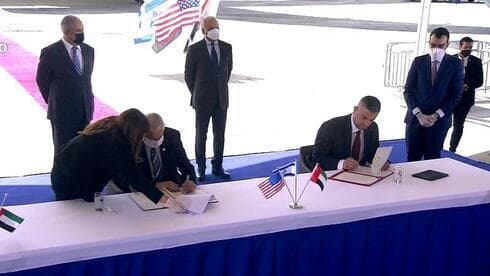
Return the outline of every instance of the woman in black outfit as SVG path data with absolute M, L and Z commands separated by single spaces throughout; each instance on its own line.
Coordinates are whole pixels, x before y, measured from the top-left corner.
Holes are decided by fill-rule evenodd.
M 129 192 L 129 186 L 133 187 L 144 194 L 155 203 L 160 201 L 165 203 L 168 197 L 158 190 L 152 181 L 136 171 L 136 163 L 140 159 L 138 155 L 142 142 L 143 134 L 150 128 L 146 116 L 136 109 L 129 109 L 117 116 L 113 116 L 102 119 L 88 126 L 76 137 L 66 144 L 56 156 L 51 174 L 52 187 L 56 195 L 56 200 L 65 200 L 81 198 L 87 201 L 94 201 L 94 192 L 100 192 L 111 179 L 122 191 Z

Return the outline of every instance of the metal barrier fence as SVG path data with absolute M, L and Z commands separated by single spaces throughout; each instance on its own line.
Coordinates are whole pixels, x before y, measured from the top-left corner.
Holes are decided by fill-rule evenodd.
M 414 54 L 415 42 L 392 42 L 387 45 L 384 68 L 384 85 L 387 87 L 403 88 L 405 84 L 406 78 L 412 62 L 414 58 Z M 485 93 L 490 90 L 489 76 L 490 68 L 490 42 L 479 41 L 475 41 L 473 45 L 473 50 L 472 54 L 478 57 L 482 60 L 483 65 L 484 79 L 483 86 L 477 89 L 485 91 Z M 459 41 L 451 41 L 447 51 L 448 54 L 453 54 L 458 53 Z

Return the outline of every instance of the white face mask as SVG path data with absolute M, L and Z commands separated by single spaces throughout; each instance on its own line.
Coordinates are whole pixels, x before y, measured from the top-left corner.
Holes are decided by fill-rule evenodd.
M 155 140 L 144 137 L 143 136 L 143 141 L 146 146 L 153 148 L 157 148 L 162 145 L 164 138 L 163 134 L 162 136 L 159 140 Z
M 208 31 L 206 36 L 210 39 L 210 40 L 215 41 L 219 39 L 219 29 L 215 28 L 212 29 Z
M 440 48 L 430 48 L 430 55 L 432 59 L 432 60 L 436 60 L 441 61 L 445 54 L 445 50 Z

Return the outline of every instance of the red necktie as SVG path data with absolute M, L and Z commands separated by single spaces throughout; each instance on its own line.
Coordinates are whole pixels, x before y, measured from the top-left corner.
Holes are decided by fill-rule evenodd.
M 360 133 L 359 129 L 356 133 L 354 140 L 354 142 L 352 146 L 352 156 L 355 160 L 360 161 L 359 159 L 360 153 L 360 145 L 361 147 L 360 138 Z

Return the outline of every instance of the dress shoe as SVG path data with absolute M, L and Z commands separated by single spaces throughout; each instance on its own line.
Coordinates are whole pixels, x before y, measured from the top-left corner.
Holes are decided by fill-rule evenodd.
M 206 181 L 205 180 L 205 171 L 200 171 L 200 169 L 197 173 L 197 181 L 202 182 Z
M 223 179 L 227 180 L 231 179 L 231 174 L 226 171 L 222 168 L 218 168 L 220 169 L 214 169 L 212 170 L 212 174 L 217 176 Z

